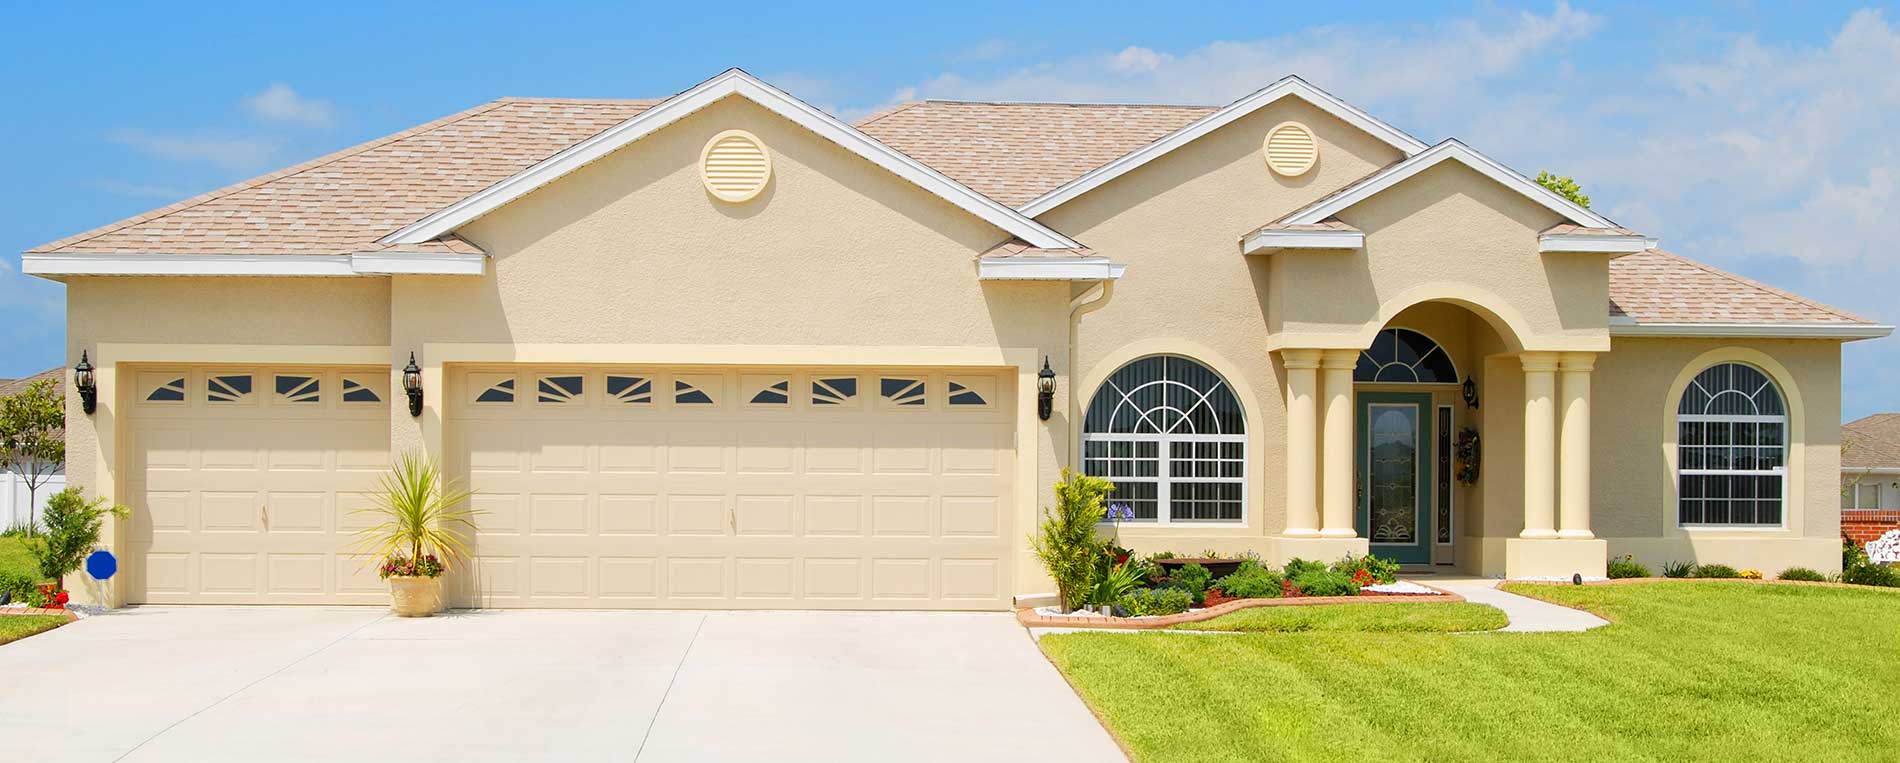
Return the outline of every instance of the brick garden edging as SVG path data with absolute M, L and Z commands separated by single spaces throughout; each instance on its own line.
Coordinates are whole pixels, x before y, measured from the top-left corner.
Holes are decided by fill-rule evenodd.
M 1413 581 L 1407 581 L 1432 589 L 1435 594 L 1382 594 L 1341 597 L 1311 597 L 1242 599 L 1188 612 L 1158 617 L 1134 618 L 1055 616 L 1037 614 L 1035 607 L 1019 607 L 1016 611 L 1019 622 L 1028 628 L 1085 628 L 1131 630 L 1149 630 L 1163 628 L 1176 624 L 1205 621 L 1239 610 L 1260 607 L 1410 602 L 1423 603 L 1442 602 L 1447 603 L 1464 602 L 1465 598 L 1455 593 Z
M 74 611 L 63 609 L 21 608 L 15 607 L 0 607 L 0 616 L 9 616 L 13 615 L 24 616 L 34 615 L 53 616 L 62 616 L 69 620 L 76 620 L 78 616 Z

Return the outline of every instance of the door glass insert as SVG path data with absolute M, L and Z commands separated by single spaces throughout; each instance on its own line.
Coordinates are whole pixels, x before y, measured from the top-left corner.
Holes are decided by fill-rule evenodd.
M 1419 465 L 1418 441 L 1419 411 L 1414 405 L 1373 404 L 1369 406 L 1371 420 L 1368 442 L 1368 460 L 1369 540 L 1374 543 L 1415 544 L 1419 537 L 1417 496 Z

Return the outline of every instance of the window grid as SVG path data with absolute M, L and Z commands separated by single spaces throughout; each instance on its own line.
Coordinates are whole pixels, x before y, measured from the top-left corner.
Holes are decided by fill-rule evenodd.
M 1128 504 L 1134 511 L 1134 522 L 1159 524 L 1235 524 L 1245 521 L 1246 478 L 1244 415 L 1235 396 L 1216 373 L 1193 361 L 1173 356 L 1156 356 L 1134 361 L 1113 374 L 1091 400 L 1083 431 L 1084 472 L 1110 480 L 1116 486 L 1108 501 Z
M 1777 528 L 1783 526 L 1786 483 L 1787 418 L 1780 393 L 1762 371 L 1734 362 L 1709 367 L 1694 378 L 1678 404 L 1678 525 L 1688 526 Z

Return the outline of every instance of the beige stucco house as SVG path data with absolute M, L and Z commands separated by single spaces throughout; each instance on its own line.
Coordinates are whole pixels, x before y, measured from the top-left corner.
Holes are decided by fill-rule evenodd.
M 450 582 L 456 603 L 501 607 L 1002 608 L 1052 590 L 1025 541 L 1064 468 L 1111 477 L 1137 517 L 1118 530 L 1138 550 L 1257 552 L 1273 560 L 1377 552 L 1416 568 L 1520 577 L 1602 576 L 1608 553 L 1750 566 L 1836 568 L 1841 343 L 1889 334 L 1890 328 L 1658 250 L 1656 241 L 1559 197 L 1454 139 L 1429 145 L 1294 77 L 1223 107 L 914 102 L 848 124 L 736 69 L 661 101 L 507 99 L 26 252 L 25 271 L 67 284 L 70 360 L 95 366 L 96 410 L 70 420 L 70 480 L 133 508 L 107 531 L 126 573 L 90 593 L 116 603 L 375 603 L 387 594 L 346 548 L 356 506 L 395 452 L 427 451 L 477 492 L 476 560 Z M 414 408 L 403 375 L 413 357 L 419 382 Z

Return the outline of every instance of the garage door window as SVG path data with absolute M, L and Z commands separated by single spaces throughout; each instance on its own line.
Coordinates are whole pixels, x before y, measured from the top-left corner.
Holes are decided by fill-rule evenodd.
M 857 397 L 858 381 L 855 377 L 834 377 L 832 378 L 814 378 L 811 382 L 811 403 L 816 406 L 833 406 L 849 404 Z
M 342 399 L 344 403 L 363 403 L 367 404 L 382 403 L 382 398 L 378 391 L 382 386 L 374 380 L 363 378 L 362 379 L 345 376 L 342 380 Z
M 162 380 L 156 381 L 144 398 L 147 402 L 160 403 L 183 403 L 186 399 L 186 379 L 182 377 L 169 378 L 165 377 L 155 377 Z M 149 373 L 141 378 L 154 378 Z
M 279 402 L 302 404 L 315 404 L 321 402 L 320 388 L 321 384 L 320 378 L 315 376 L 278 374 L 274 378 L 274 386 Z
M 675 392 L 674 403 L 680 405 L 714 405 L 715 401 L 708 390 L 715 387 L 719 377 L 695 378 L 680 377 L 675 379 Z
M 491 375 L 486 379 L 478 381 L 480 391 L 475 398 L 476 403 L 497 404 L 513 403 L 515 399 L 515 379 L 511 376 L 495 376 Z
M 652 403 L 652 382 L 650 378 L 641 376 L 608 374 L 606 378 L 606 391 L 609 398 L 616 403 L 631 405 L 646 405 Z
M 790 379 L 781 377 L 744 376 L 748 388 L 755 389 L 748 401 L 748 405 L 776 408 L 790 406 Z
M 1094 395 L 1086 415 L 1083 436 L 1085 473 L 1110 479 L 1116 487 L 1109 500 L 1130 505 L 1137 521 L 1167 523 L 1238 523 L 1244 520 L 1245 484 L 1245 451 L 1244 412 L 1230 387 L 1208 367 L 1179 356 L 1157 356 L 1137 360 L 1116 371 Z
M 231 374 L 227 375 L 215 375 L 207 377 L 206 400 L 211 403 L 246 403 L 250 401 L 252 390 L 252 376 L 248 374 Z
M 899 377 L 882 377 L 879 381 L 879 394 L 887 404 L 899 407 L 921 407 L 926 405 L 926 386 L 923 379 Z
M 583 398 L 584 384 L 582 375 L 556 375 L 540 377 L 537 384 L 537 403 L 562 404 L 580 402 Z

